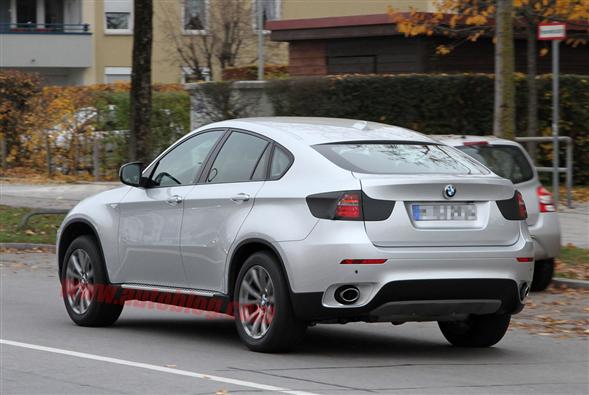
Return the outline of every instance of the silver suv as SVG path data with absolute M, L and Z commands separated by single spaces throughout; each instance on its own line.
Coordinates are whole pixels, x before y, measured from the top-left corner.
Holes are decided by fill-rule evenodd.
M 119 173 L 124 185 L 82 201 L 66 217 L 57 236 L 59 267 L 66 310 L 76 324 L 84 326 L 107 326 L 117 321 L 126 300 L 142 300 L 235 315 L 238 334 L 250 349 L 264 352 L 286 350 L 300 340 L 307 326 L 316 323 L 436 321 L 447 340 L 457 346 L 488 347 L 498 342 L 505 334 L 512 315 L 522 310 L 532 277 L 534 245 L 525 222 L 527 214 L 523 198 L 510 181 L 497 176 L 469 156 L 418 133 L 397 127 L 362 121 L 316 118 L 258 118 L 226 121 L 204 126 L 179 140 L 146 167 L 138 163 L 126 164 Z
M 518 190 L 522 193 L 528 212 L 527 224 L 535 244 L 535 268 L 531 291 L 542 291 L 549 285 L 552 279 L 554 270 L 554 258 L 559 256 L 561 245 L 561 237 L 560 226 L 552 195 L 540 182 L 533 162 L 523 147 L 516 142 L 491 136 L 437 135 L 431 137 L 443 143 L 454 147 L 471 156 L 486 166 L 496 174 L 512 181 Z

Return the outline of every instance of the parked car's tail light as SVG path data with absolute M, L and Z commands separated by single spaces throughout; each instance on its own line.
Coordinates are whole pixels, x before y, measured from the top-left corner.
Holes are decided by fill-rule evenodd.
M 551 212 L 555 211 L 554 201 L 552 193 L 542 186 L 538 186 L 537 191 L 537 195 L 539 202 L 539 211 L 542 213 Z
M 386 259 L 345 259 L 340 262 L 340 264 L 382 264 L 386 262 Z
M 517 261 L 523 263 L 529 262 L 533 262 L 534 260 L 534 258 L 532 257 L 516 257 Z
M 355 191 L 342 191 L 321 193 L 307 196 L 306 200 L 312 215 L 318 218 L 334 220 L 369 221 L 379 221 L 386 220 L 391 214 L 395 205 L 395 201 L 372 199 L 360 190 Z
M 496 202 L 499 209 L 505 219 L 512 220 L 525 220 L 527 217 L 527 211 L 525 203 L 523 197 L 519 191 L 515 191 L 514 195 L 511 199 L 501 200 Z

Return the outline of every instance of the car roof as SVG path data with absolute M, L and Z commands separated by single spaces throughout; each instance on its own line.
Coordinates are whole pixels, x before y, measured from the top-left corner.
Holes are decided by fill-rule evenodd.
M 259 118 L 246 118 L 229 120 L 207 125 L 198 129 L 201 130 L 218 127 L 228 127 L 247 130 L 264 135 L 281 143 L 287 140 L 308 145 L 312 145 L 336 142 L 359 141 L 378 141 L 387 140 L 432 143 L 437 142 L 422 134 L 405 128 L 375 122 L 347 119 L 312 117 L 261 117 Z
M 492 145 L 495 144 L 508 145 L 521 146 L 520 144 L 512 140 L 505 139 L 501 138 L 491 135 L 482 136 L 470 135 L 456 135 L 448 134 L 446 135 L 428 135 L 433 139 L 444 144 L 452 146 L 460 146 L 465 144 L 463 143 L 485 142 Z

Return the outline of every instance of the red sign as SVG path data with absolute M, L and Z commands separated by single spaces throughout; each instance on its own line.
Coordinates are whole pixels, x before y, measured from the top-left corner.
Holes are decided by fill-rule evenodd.
M 538 25 L 538 32 L 537 36 L 538 40 L 562 40 L 566 39 L 566 23 L 542 23 Z

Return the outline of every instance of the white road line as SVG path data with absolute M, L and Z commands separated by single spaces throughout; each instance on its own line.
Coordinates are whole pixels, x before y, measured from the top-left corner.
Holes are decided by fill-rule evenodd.
M 0 344 L 30 349 L 92 360 L 139 368 L 166 373 L 213 381 L 261 390 L 281 393 L 293 395 L 317 395 L 312 393 L 257 383 L 235 379 L 193 372 L 189 371 L 149 364 L 114 358 L 92 354 L 32 344 L 0 339 Z

